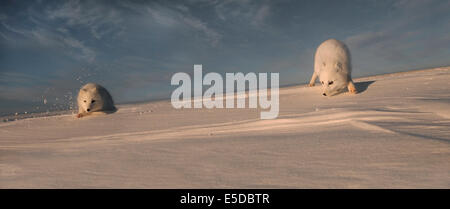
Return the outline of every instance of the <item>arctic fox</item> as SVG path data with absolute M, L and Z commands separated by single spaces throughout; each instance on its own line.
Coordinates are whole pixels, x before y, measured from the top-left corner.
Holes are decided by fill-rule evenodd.
M 78 95 L 77 101 L 79 110 L 77 116 L 78 118 L 89 115 L 95 113 L 110 113 L 116 111 L 113 100 L 111 96 L 107 90 L 103 87 L 97 84 L 93 83 L 88 83 L 81 88 Z
M 309 86 L 315 86 L 315 81 L 318 76 L 323 88 L 322 95 L 327 96 L 332 96 L 344 91 L 346 87 L 350 93 L 355 93 L 357 92 L 351 77 L 351 60 L 350 53 L 348 49 L 345 44 L 335 39 L 329 39 L 320 44 L 316 51 L 314 59 L 314 72 L 310 81 Z

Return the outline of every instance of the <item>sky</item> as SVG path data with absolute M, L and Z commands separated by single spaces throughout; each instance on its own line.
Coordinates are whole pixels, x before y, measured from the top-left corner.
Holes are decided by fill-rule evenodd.
M 88 82 L 99 83 L 108 89 L 118 104 L 168 98 L 176 87 L 170 85 L 171 76 L 178 72 L 193 73 L 193 64 L 203 64 L 203 74 L 210 72 L 226 73 L 241 72 L 280 73 L 280 86 L 307 83 L 312 75 L 314 51 L 320 43 L 330 38 L 341 40 L 348 46 L 352 55 L 353 77 L 363 76 L 450 65 L 450 1 L 401 0 L 329 1 L 316 0 L 312 1 L 280 0 L 275 1 L 249 0 L 126 1 L 122 0 L 94 1 L 24 1 L 2 0 L 0 4 L 0 116 L 9 114 L 74 108 L 79 87 Z

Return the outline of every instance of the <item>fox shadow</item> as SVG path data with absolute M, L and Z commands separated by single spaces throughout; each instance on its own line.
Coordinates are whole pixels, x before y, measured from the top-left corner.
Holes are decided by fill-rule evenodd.
M 367 90 L 369 86 L 375 82 L 376 81 L 366 81 L 362 82 L 354 83 L 356 89 L 358 93 L 358 94 L 362 93 Z

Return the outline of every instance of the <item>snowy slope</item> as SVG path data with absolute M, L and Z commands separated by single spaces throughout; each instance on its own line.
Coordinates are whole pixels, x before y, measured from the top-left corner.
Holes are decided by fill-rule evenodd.
M 71 115 L 61 115 L 26 119 L 0 123 L 0 188 L 217 188 L 450 188 L 450 67 L 439 68 L 355 79 L 359 94 L 343 94 L 333 97 L 323 97 L 320 93 L 320 87 L 297 86 L 280 89 L 280 116 L 274 120 L 260 120 L 258 109 L 173 109 L 169 101 L 119 106 L 119 112 L 109 115 L 78 119 Z

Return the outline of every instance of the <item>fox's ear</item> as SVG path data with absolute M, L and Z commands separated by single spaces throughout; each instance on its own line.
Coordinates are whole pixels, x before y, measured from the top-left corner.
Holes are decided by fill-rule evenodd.
M 342 70 L 342 64 L 339 62 L 337 62 L 335 68 L 336 66 L 336 71 L 338 72 Z

